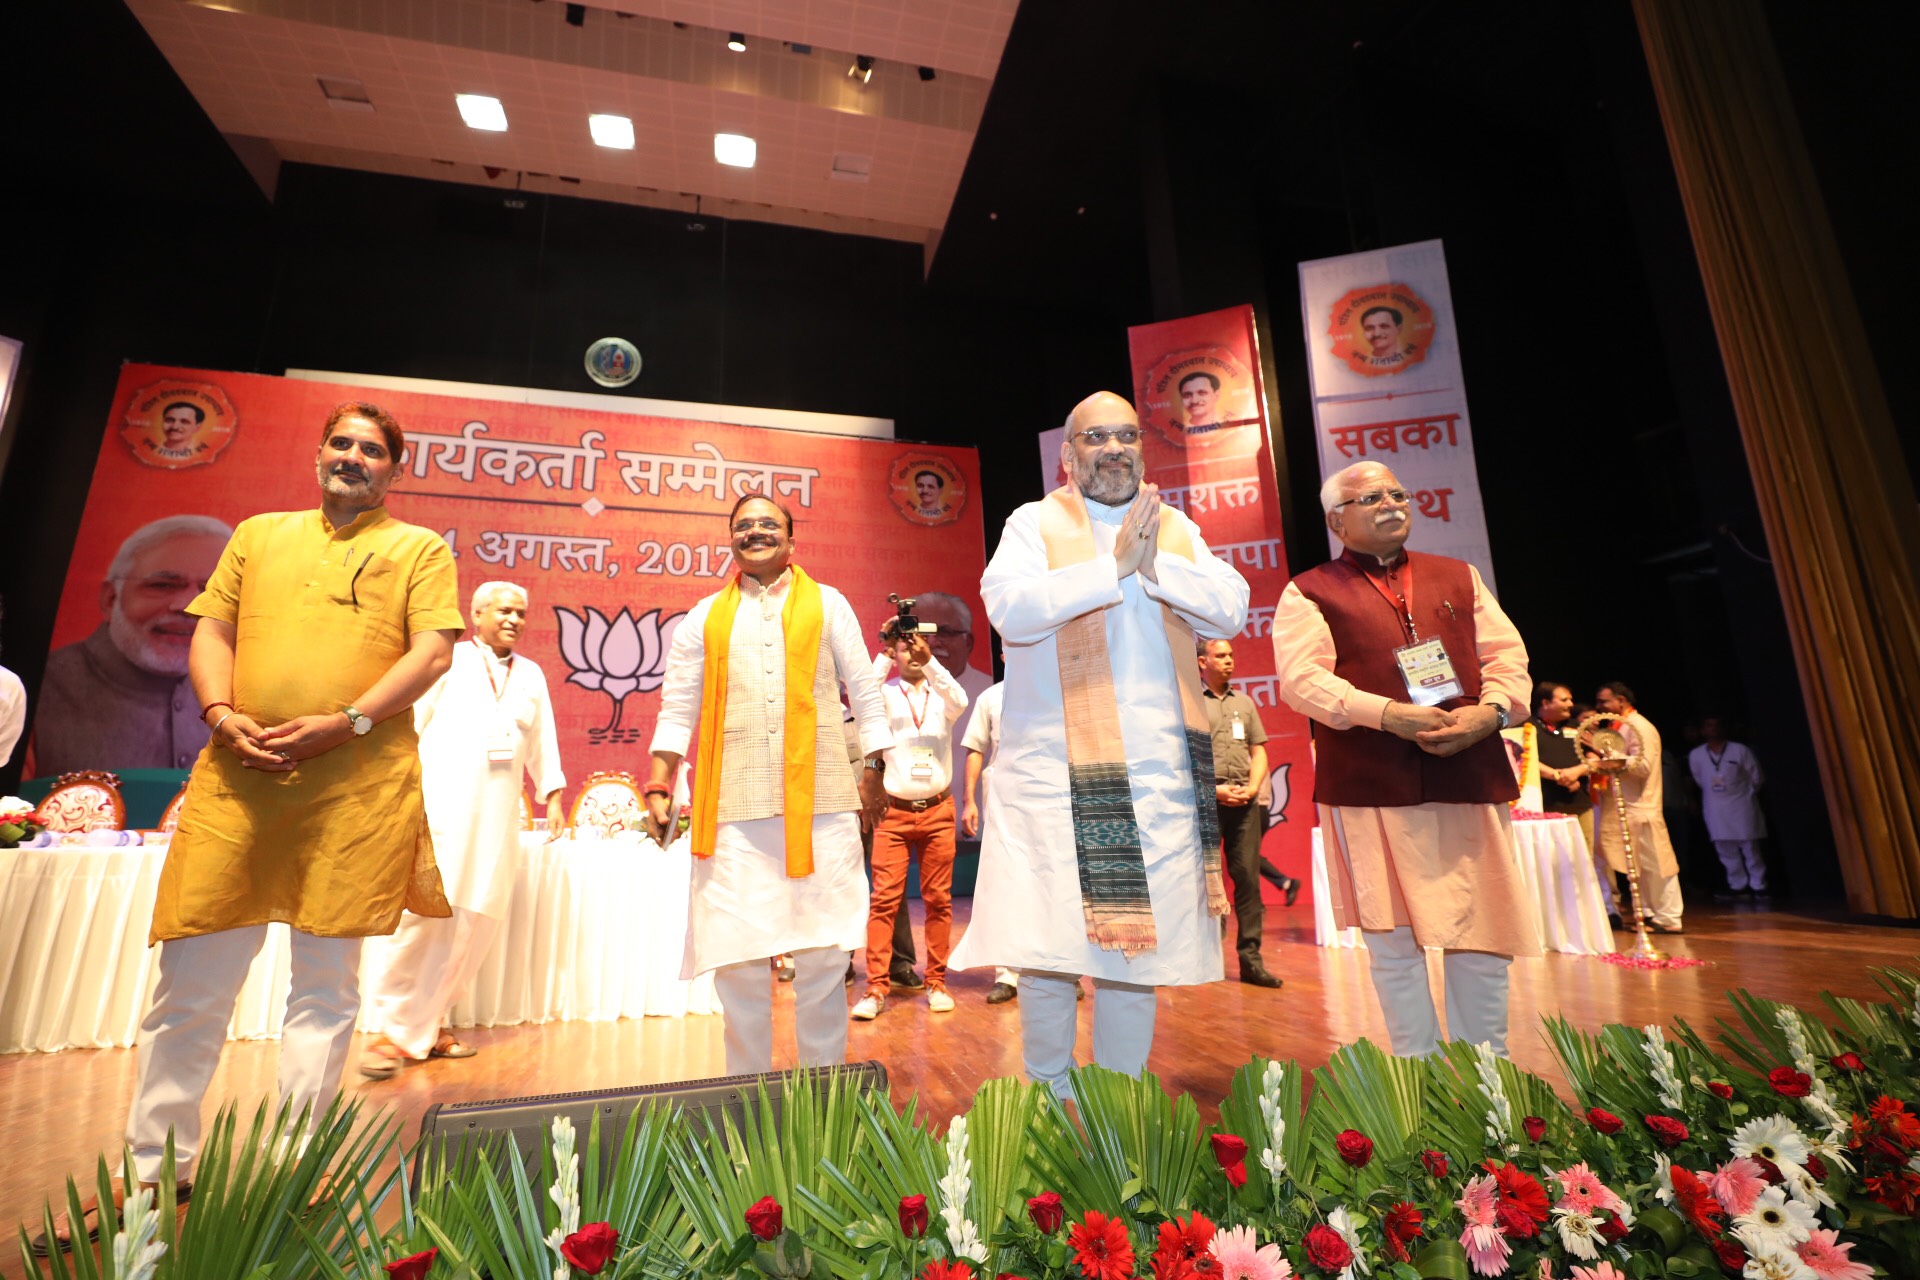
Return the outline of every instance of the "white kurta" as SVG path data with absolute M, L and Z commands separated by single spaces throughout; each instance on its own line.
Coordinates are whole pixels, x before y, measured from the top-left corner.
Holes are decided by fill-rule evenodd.
M 714 856 L 694 860 L 684 980 L 728 965 L 826 946 L 850 952 L 864 946 L 869 903 L 857 812 L 814 814 L 812 841 L 814 869 L 808 877 L 787 876 L 783 816 L 718 824 Z M 857 722 L 862 755 L 884 750 L 894 743 L 886 707 L 855 613 L 841 592 L 819 583 L 823 610 L 822 645 L 829 650 Z M 700 713 L 707 618 L 719 593 L 698 601 L 677 628 L 669 652 L 660 710 L 650 750 L 684 756 L 693 741 Z M 781 652 L 784 638 L 779 615 L 791 577 L 784 574 L 767 592 L 769 643 Z M 733 660 L 758 658 L 740 642 L 740 627 L 760 594 L 751 580 L 743 579 L 743 599 L 729 656 Z M 821 706 L 820 715 L 834 715 L 833 707 Z M 784 716 L 784 705 L 769 714 Z
M 1742 744 L 1728 742 L 1717 761 L 1706 743 L 1694 748 L 1689 757 L 1690 771 L 1702 794 L 1702 812 L 1711 839 L 1718 841 L 1749 841 L 1766 838 L 1766 824 L 1757 797 L 1763 778 L 1759 763 L 1751 751 Z
M 531 778 L 536 802 L 564 786 L 549 690 L 543 672 L 532 660 L 517 655 L 508 664 L 474 642 L 456 644 L 451 667 L 414 706 L 427 817 L 448 899 L 452 905 L 499 919 L 506 914 L 517 858 L 523 778 Z M 490 762 L 488 749 L 497 741 L 512 746 L 512 761 Z
M 1137 574 L 1118 579 L 1111 549 L 1127 509 L 1087 502 L 1097 555 L 1087 562 L 1050 571 L 1039 529 L 1039 503 L 1025 505 L 1010 517 L 981 585 L 990 620 L 1002 636 L 1006 671 L 1000 747 L 983 805 L 983 845 L 971 921 L 950 962 L 955 970 L 989 965 L 1073 974 L 1142 985 L 1200 984 L 1224 977 L 1219 919 L 1209 916 L 1194 794 L 1174 662 L 1192 663 L 1192 654 L 1171 654 L 1159 606 L 1170 605 L 1203 638 L 1231 637 L 1245 624 L 1249 590 L 1240 573 L 1210 553 L 1197 526 L 1176 510 L 1163 506 L 1161 517 L 1187 524 L 1196 556 L 1192 562 L 1161 549 L 1156 556 L 1157 584 Z M 1130 959 L 1089 942 L 1080 896 L 1055 633 L 1069 620 L 1103 610 L 1125 753 L 1156 928 L 1157 946 Z

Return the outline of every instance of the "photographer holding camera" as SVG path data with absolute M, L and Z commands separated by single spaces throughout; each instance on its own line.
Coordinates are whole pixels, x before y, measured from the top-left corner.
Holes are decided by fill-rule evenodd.
M 870 911 L 867 930 L 868 991 L 850 1010 L 854 1020 L 872 1020 L 884 1009 L 888 992 L 895 918 L 903 907 L 906 876 L 911 856 L 917 849 L 921 868 L 921 894 L 926 907 L 926 931 L 928 1008 L 935 1012 L 952 1011 L 955 1003 L 944 987 L 951 927 L 951 890 L 955 849 L 955 822 L 951 783 L 953 727 L 969 704 L 965 690 L 933 655 L 927 639 L 934 624 L 922 624 L 913 613 L 914 599 L 892 595 L 897 614 L 881 628 L 882 652 L 875 659 L 876 677 L 894 668 L 882 689 L 895 744 L 884 751 L 887 810 L 874 831 Z

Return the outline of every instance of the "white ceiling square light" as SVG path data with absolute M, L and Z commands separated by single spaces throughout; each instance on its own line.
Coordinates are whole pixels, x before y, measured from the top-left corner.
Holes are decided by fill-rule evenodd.
M 757 158 L 757 144 L 753 138 L 737 134 L 719 133 L 714 136 L 714 157 L 720 164 L 741 168 L 753 168 Z
M 456 103 L 463 120 L 469 127 L 480 131 L 503 132 L 509 127 L 503 105 L 499 99 L 490 96 L 470 94 L 456 94 Z
M 589 128 L 593 141 L 601 147 L 632 150 L 635 145 L 635 136 L 632 121 L 628 117 L 608 114 L 591 114 L 589 118 Z

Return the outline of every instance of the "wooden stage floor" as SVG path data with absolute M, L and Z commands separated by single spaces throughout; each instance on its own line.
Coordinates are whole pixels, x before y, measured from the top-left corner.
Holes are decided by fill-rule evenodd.
M 1538 1029 L 1539 1014 L 1557 1012 L 1590 1029 L 1615 1021 L 1637 1024 L 1683 1016 L 1705 1031 L 1726 1008 L 1724 991 L 1742 986 L 1768 997 L 1811 1005 L 1820 989 L 1874 999 L 1868 967 L 1907 962 L 1920 952 L 1920 929 L 1861 925 L 1785 910 L 1689 907 L 1686 935 L 1662 939 L 1672 951 L 1712 962 L 1708 967 L 1652 972 L 1615 967 L 1594 958 L 1553 954 L 1514 965 L 1512 1054 L 1521 1065 L 1560 1078 Z M 1286 985 L 1277 992 L 1228 982 L 1163 991 L 1151 1068 L 1170 1090 L 1191 1092 L 1210 1121 L 1235 1069 L 1256 1052 L 1317 1066 L 1341 1042 L 1384 1035 L 1362 952 L 1317 948 L 1305 903 L 1290 911 L 1269 905 L 1265 959 Z M 720 1018 L 696 1017 L 508 1027 L 466 1033 L 482 1053 L 469 1061 L 425 1063 L 388 1082 L 367 1083 L 349 1066 L 346 1080 L 373 1104 L 397 1108 L 410 1139 L 427 1104 L 635 1085 L 724 1074 Z M 96 1153 L 119 1142 L 133 1073 L 133 1050 L 0 1056 L 0 1227 L 34 1214 L 70 1173 L 90 1179 Z M 1018 1004 L 985 1005 L 991 973 L 963 973 L 951 979 L 957 1010 L 933 1016 L 921 996 L 895 997 L 879 1020 L 850 1027 L 849 1057 L 886 1062 L 897 1102 L 917 1093 L 924 1113 L 943 1119 L 967 1103 L 979 1081 L 1020 1072 Z M 231 1042 L 209 1096 L 256 1099 L 273 1087 L 277 1042 Z M 776 998 L 776 1061 L 791 1062 L 791 1000 Z M 1081 1006 L 1080 1058 L 1090 1052 L 1091 999 Z M 0 1274 L 12 1274 L 17 1252 L 0 1244 Z M 970 902 L 956 902 L 956 923 L 963 928 Z

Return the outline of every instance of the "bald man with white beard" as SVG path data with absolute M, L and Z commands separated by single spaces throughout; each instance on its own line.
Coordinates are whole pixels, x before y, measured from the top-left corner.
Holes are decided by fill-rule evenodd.
M 1510 958 L 1541 953 L 1536 915 L 1513 855 L 1509 806 L 1519 792 L 1497 731 L 1529 716 L 1531 691 L 1524 643 L 1470 563 L 1406 549 L 1413 516 L 1408 493 L 1387 467 L 1365 461 L 1331 476 L 1321 491 L 1327 526 L 1346 547 L 1341 556 L 1294 578 L 1280 595 L 1272 629 L 1280 696 L 1314 723 L 1316 801 L 1337 923 L 1362 929 L 1394 1054 L 1420 1057 L 1437 1051 L 1441 1037 L 1422 948 L 1443 948 L 1449 1037 L 1506 1052 Z

